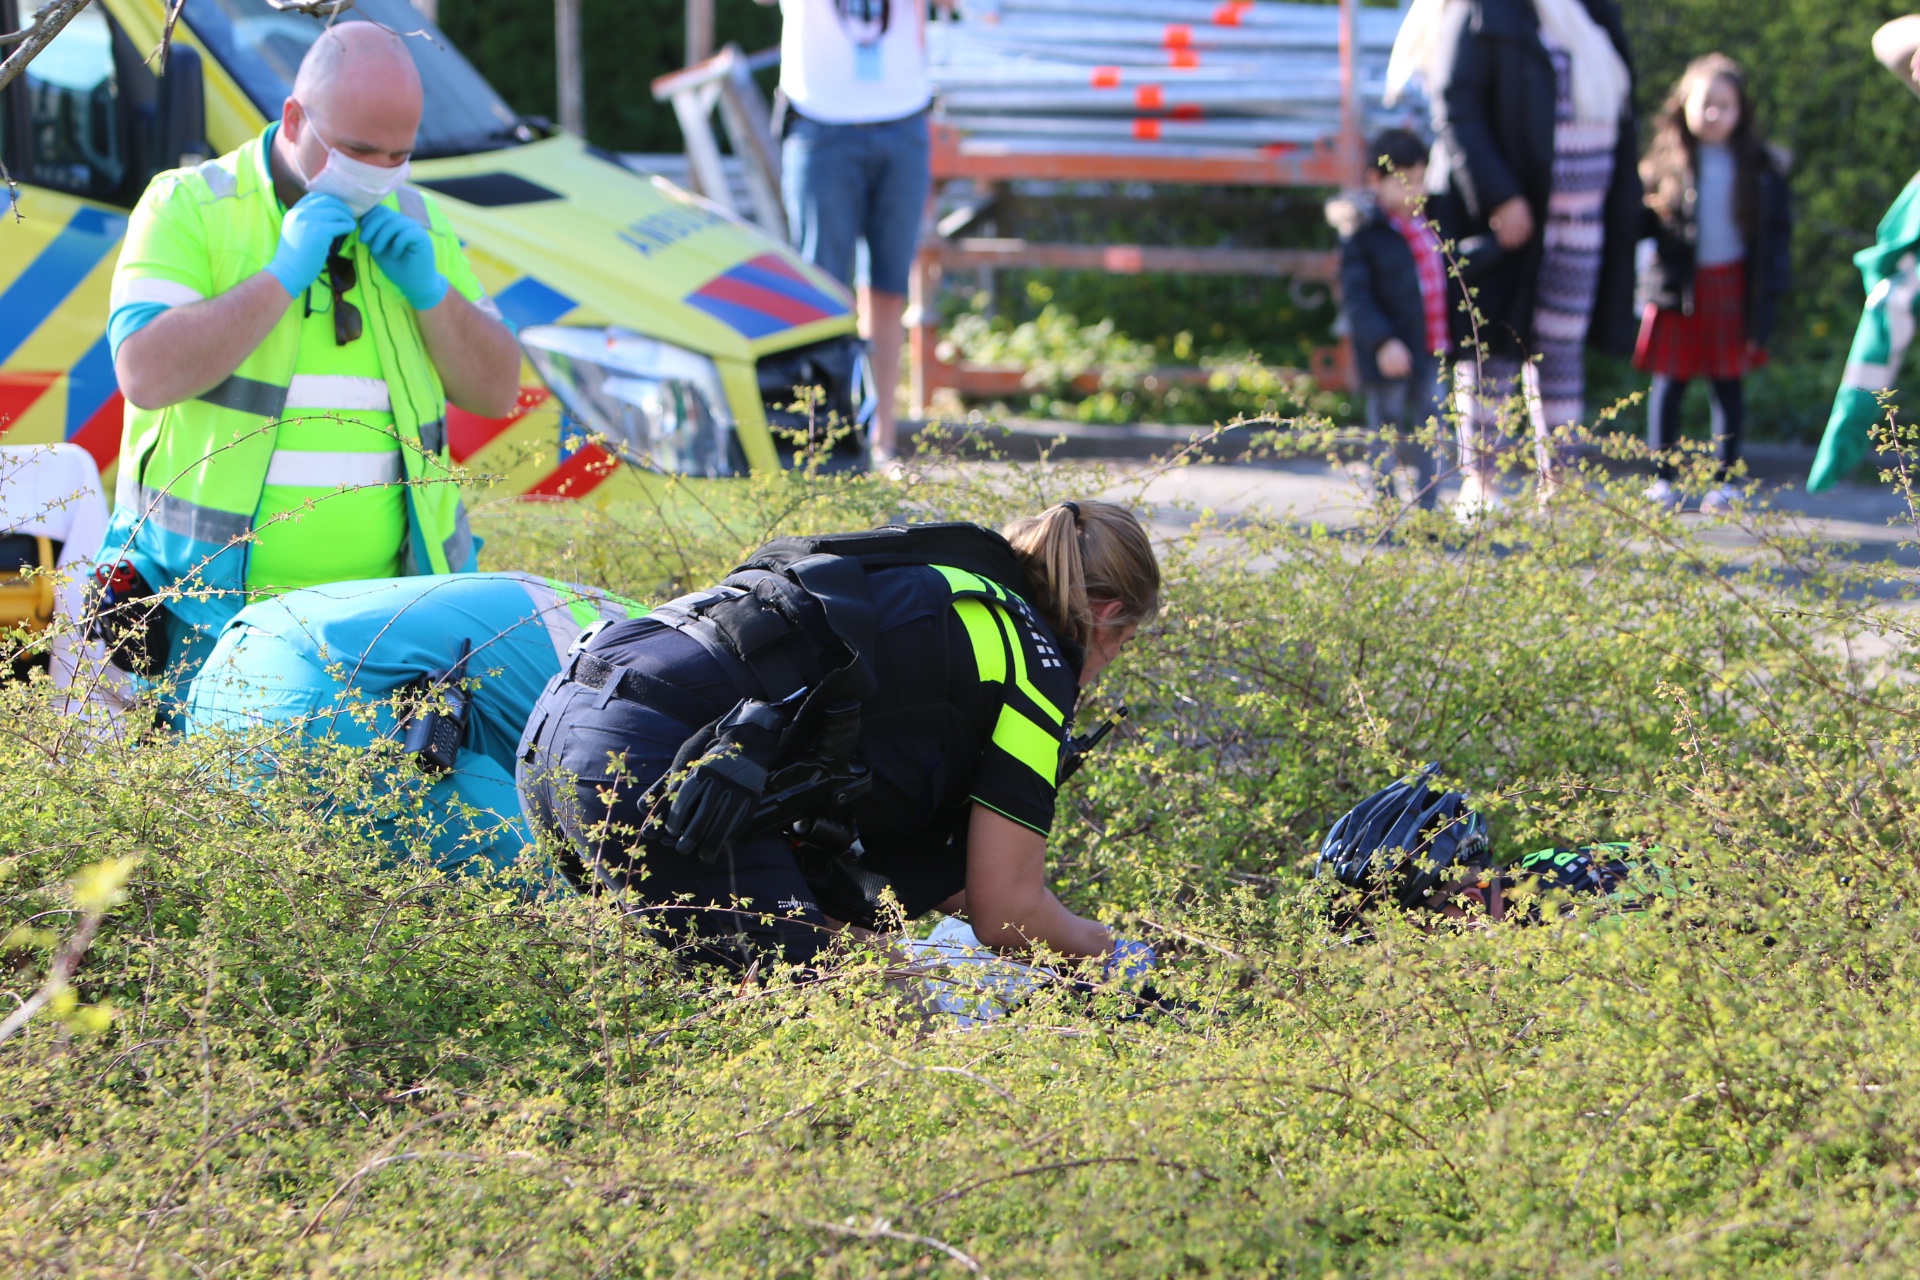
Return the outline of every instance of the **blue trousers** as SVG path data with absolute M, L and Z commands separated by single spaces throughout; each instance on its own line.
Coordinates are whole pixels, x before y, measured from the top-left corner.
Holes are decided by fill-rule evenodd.
M 782 176 L 789 226 L 796 249 L 819 267 L 851 287 L 855 282 L 856 242 L 864 240 L 868 249 L 870 287 L 881 293 L 905 295 L 931 185 L 928 116 L 925 110 L 903 119 L 865 124 L 829 124 L 802 117 L 794 121 L 783 146 Z

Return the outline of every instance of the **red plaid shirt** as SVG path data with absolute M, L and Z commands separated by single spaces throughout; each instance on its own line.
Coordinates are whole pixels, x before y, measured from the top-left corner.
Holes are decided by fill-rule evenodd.
M 1424 221 L 1389 214 L 1389 221 L 1408 244 L 1415 262 L 1426 322 L 1427 353 L 1445 350 L 1449 344 L 1449 333 L 1445 269 L 1438 239 Z

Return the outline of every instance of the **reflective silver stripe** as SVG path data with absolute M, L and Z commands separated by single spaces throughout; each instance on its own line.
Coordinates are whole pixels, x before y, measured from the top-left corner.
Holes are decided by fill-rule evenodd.
M 329 489 L 374 487 L 397 483 L 402 477 L 401 461 L 397 450 L 373 452 L 344 452 L 275 450 L 264 481 L 266 485 Z
M 594 591 L 592 594 L 598 606 L 600 617 L 606 621 L 618 621 L 627 619 L 632 616 L 627 605 L 602 592 Z M 643 607 L 642 615 L 647 611 Z
M 460 572 L 473 554 L 473 539 L 466 511 L 463 502 L 457 502 L 455 511 L 454 530 L 441 546 L 450 572 Z
M 228 545 L 238 542 L 248 534 L 251 524 L 250 516 L 197 505 L 168 493 L 143 486 L 140 491 L 140 501 L 146 520 L 159 529 L 203 543 Z
M 207 185 L 216 200 L 232 197 L 237 194 L 237 181 L 234 175 L 222 166 L 218 160 L 209 160 L 196 167 L 195 171 Z
M 503 315 L 497 305 L 491 297 L 483 294 L 473 305 L 485 315 L 497 322 L 505 323 Z
M 532 600 L 537 616 L 545 628 L 557 656 L 563 665 L 574 641 L 583 629 L 573 617 L 568 601 L 545 582 L 522 575 L 516 575 Z
M 420 425 L 419 432 L 422 452 L 430 456 L 437 456 L 446 445 L 446 426 L 444 418 Z
M 133 303 L 159 303 L 170 307 L 202 300 L 204 295 L 189 286 L 174 281 L 152 277 L 139 277 L 125 278 L 116 276 L 112 286 L 110 301 L 111 310 Z
M 269 383 L 233 375 L 215 387 L 196 398 L 201 401 L 237 411 L 271 418 L 279 416 L 286 397 L 286 389 Z
M 1844 387 L 1873 392 L 1891 388 L 1893 384 L 1893 374 L 1890 364 L 1862 361 L 1850 361 L 1845 367 L 1841 382 Z
M 516 576 L 532 599 L 536 610 L 562 663 L 587 628 L 627 619 L 630 615 L 627 607 L 602 590 L 577 584 L 563 584 L 557 589 L 547 580 L 516 572 Z M 597 616 L 597 621 L 581 626 L 575 607 L 578 602 L 591 606 Z
M 397 191 L 397 201 L 400 212 L 423 227 L 431 230 L 431 221 L 424 195 L 416 188 L 404 185 Z
M 391 412 L 391 397 L 388 385 L 384 379 L 344 375 L 293 375 L 285 393 L 284 409 L 322 409 Z
M 1920 296 L 1920 265 L 1914 253 L 1908 251 L 1898 262 L 1898 272 L 1892 279 L 1887 308 L 1887 322 L 1889 338 L 1888 364 L 1889 374 L 1887 385 L 1891 385 L 1895 372 L 1901 366 L 1916 329 L 1914 310 L 1916 298 Z

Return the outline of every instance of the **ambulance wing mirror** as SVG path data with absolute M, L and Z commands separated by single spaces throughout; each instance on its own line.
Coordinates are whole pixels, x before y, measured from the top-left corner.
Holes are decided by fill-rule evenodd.
M 159 83 L 159 145 L 156 158 L 160 169 L 198 165 L 210 156 L 210 147 L 207 140 L 203 66 L 200 54 L 196 49 L 176 41 L 171 46 Z

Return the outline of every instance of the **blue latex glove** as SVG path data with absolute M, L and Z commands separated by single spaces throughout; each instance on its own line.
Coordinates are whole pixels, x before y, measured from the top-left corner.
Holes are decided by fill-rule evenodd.
M 1152 969 L 1156 962 L 1156 955 L 1152 948 L 1142 941 L 1116 938 L 1112 953 L 1107 958 L 1104 973 L 1107 978 L 1128 981 L 1142 977 Z
M 283 218 L 279 243 L 274 256 L 265 269 L 281 283 L 291 297 L 299 297 L 321 273 L 334 241 L 353 232 L 357 224 L 349 207 L 337 197 L 321 193 L 309 193 L 294 204 Z
M 436 265 L 433 240 L 427 230 L 411 219 L 391 208 L 381 205 L 370 210 L 359 222 L 361 239 L 379 268 L 402 293 L 417 312 L 427 310 L 440 303 L 450 284 Z

